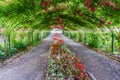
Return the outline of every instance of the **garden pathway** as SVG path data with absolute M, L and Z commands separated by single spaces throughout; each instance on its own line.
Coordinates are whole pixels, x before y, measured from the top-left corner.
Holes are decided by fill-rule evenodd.
M 46 38 L 36 47 L 35 47 L 29 51 L 25 54 L 21 56 L 5 66 L 4 65 L 1 69 L 0 67 L 0 80 L 44 80 L 45 76 L 47 62 L 48 54 L 50 50 L 50 46 L 52 43 L 52 39 L 53 35 L 52 34 Z M 109 59 L 106 57 L 92 50 L 87 48 L 79 43 L 73 41 L 66 37 L 62 35 L 61 35 L 66 44 L 70 50 L 77 55 L 83 64 L 84 62 L 85 67 L 88 72 L 92 77 L 95 80 L 120 80 L 120 63 L 116 62 L 116 61 Z
M 47 61 L 48 55 L 50 48 L 50 46 L 52 42 L 52 35 L 50 35 L 50 36 L 46 38 L 36 47 L 29 51 L 25 54 L 16 59 L 7 65 L 2 67 L 0 71 L 0 80 L 44 80 L 45 76 Z
M 90 75 L 91 75 L 94 80 L 120 80 L 120 63 L 116 61 L 110 59 L 105 56 L 102 55 L 98 53 L 97 52 L 87 48 L 83 45 L 81 45 L 81 44 L 74 41 L 62 35 L 62 37 L 66 44 L 70 50 L 71 52 L 75 53 L 75 55 L 79 57 L 80 61 L 85 65 L 86 69 Z

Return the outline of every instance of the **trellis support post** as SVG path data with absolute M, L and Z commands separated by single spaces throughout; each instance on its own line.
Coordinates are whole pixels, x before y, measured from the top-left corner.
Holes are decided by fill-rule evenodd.
M 11 33 L 15 28 L 26 20 L 27 20 L 28 16 L 27 16 L 25 20 L 23 20 L 18 23 L 12 28 L 9 30 L 8 35 L 8 40 L 9 52 L 9 58 L 11 55 L 11 39 L 10 35 Z
M 111 47 L 112 51 L 112 55 L 114 55 L 114 33 L 112 33 L 112 47 L 111 45 L 112 49 Z
M 84 43 L 86 46 L 86 31 L 84 29 Z

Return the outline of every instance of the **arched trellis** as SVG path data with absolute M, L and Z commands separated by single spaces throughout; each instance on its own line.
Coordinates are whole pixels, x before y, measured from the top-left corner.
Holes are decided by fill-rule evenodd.
M 112 29 L 109 28 L 108 25 L 107 25 L 102 21 L 100 19 L 93 15 L 94 16 L 90 16 L 86 14 L 86 16 L 90 17 L 91 18 L 95 18 L 99 21 L 101 21 L 106 28 L 110 30 L 108 31 L 110 31 L 112 35 L 111 36 L 111 53 L 114 54 L 114 31 L 113 33 Z M 76 19 L 79 21 L 74 20 L 76 21 L 72 20 L 72 16 L 71 18 L 71 16 L 66 16 L 68 15 L 70 14 L 68 14 L 66 15 L 59 15 L 63 18 L 67 18 L 73 21 L 74 22 L 79 23 L 77 24 L 82 25 L 80 23 L 84 24 L 84 22 L 80 22 L 82 21 L 76 18 L 73 18 L 74 19 Z M 86 42 L 86 33 L 84 29 L 85 35 L 85 44 Z
M 10 39 L 11 41 L 10 36 L 11 32 L 22 23 L 26 20 L 27 20 L 28 19 L 28 15 L 25 19 L 25 20 L 23 20 L 18 23 L 8 31 L 8 40 L 9 52 L 9 58 L 11 55 L 11 51 L 10 53 L 11 49 L 11 43 Z
M 23 23 L 31 17 L 31 15 L 28 15 L 28 17 L 27 15 L 25 19 L 20 21 L 16 24 L 9 30 L 7 36 L 8 34 L 8 45 L 9 51 L 8 49 L 9 53 L 9 58 L 11 55 L 11 32 L 15 30 L 16 28 L 17 27 L 21 24 Z M 32 45 L 33 43 L 33 35 L 34 29 L 32 32 Z M 13 22 L 12 26 L 14 24 Z M 32 16 L 34 16 L 33 14 Z
M 59 1 L 55 0 L 52 4 L 54 6 L 56 6 L 56 3 L 60 3 L 64 2 L 64 4 L 68 5 L 67 1 L 68 2 L 72 2 L 72 5 L 68 8 L 71 8 L 71 11 L 70 12 L 76 8 L 76 6 L 77 6 L 81 3 L 79 2 L 83 2 L 80 4 L 84 4 L 85 1 L 81 1 L 77 0 L 77 1 L 72 0 L 68 1 L 70 0 L 67 0 L 63 1 L 65 0 Z M 112 55 L 114 52 L 114 34 L 112 30 L 108 27 L 109 26 L 103 23 L 105 22 L 103 22 L 98 18 L 94 15 L 91 15 L 90 11 L 89 14 L 84 14 L 84 16 L 90 17 L 95 19 L 101 22 L 111 31 L 112 35 L 112 44 L 111 49 L 112 47 Z M 80 25 L 84 25 L 84 22 L 81 20 L 76 18 L 72 18 L 74 19 L 74 22 L 78 23 Z M 39 16 L 45 16 L 48 15 L 46 16 L 51 16 L 51 13 L 50 15 L 48 11 L 47 15 L 46 12 L 41 13 L 42 15 Z M 39 9 L 40 8 L 40 10 L 43 10 L 47 7 L 49 7 L 51 6 L 48 6 L 44 7 L 36 5 L 38 6 L 36 7 L 40 7 L 36 9 Z M 55 12 L 53 11 L 54 14 L 59 15 L 60 15 L 62 17 L 63 16 L 66 16 L 63 14 L 62 16 L 61 15 L 61 13 L 57 12 Z M 25 14 L 26 12 L 28 13 L 29 11 L 27 12 L 27 10 L 27 9 L 23 9 L 24 6 L 27 6 L 23 3 L 22 2 L 23 6 L 22 4 L 22 9 L 26 11 Z M 35 0 L 37 1 L 33 1 L 32 3 L 36 3 L 35 4 L 39 2 L 41 5 L 41 1 L 39 0 Z M 99 1 L 95 1 L 95 2 L 92 3 L 94 4 L 96 3 L 99 4 Z M 34 4 L 32 9 L 31 12 L 34 12 L 33 8 L 35 7 L 35 6 Z M 19 10 L 15 10 L 15 11 L 13 9 L 12 14 L 14 12 Z M 71 20 L 71 17 L 66 17 L 70 19 L 68 20 Z M 87 9 L 83 12 L 87 12 L 90 10 L 87 11 Z M 115 2 L 120 2 L 117 0 L 115 0 Z M 28 10 L 29 9 L 32 8 L 28 6 Z M 73 16 L 73 13 L 69 14 L 71 15 L 72 14 Z M 85 6 L 83 6 L 84 8 L 85 10 Z M 43 22 L 43 24 L 47 24 L 45 23 Z M 31 2 L 27 2 L 30 3 L 31 5 Z M 80 10 L 79 7 L 78 10 Z M 46 15 L 43 14 L 45 13 Z M 46 18 L 45 21 L 47 20 Z M 41 0 L 43 1 L 45 0 Z M 109 8 L 108 9 L 109 11 Z
M 80 25 L 85 23 L 81 21 L 80 19 L 74 18 L 69 16 L 66 16 L 69 15 L 69 14 L 66 15 L 66 14 L 60 15 L 61 18 L 66 17 L 67 19 L 72 20 Z M 112 47 L 112 54 L 114 53 L 114 34 L 112 31 L 109 27 L 107 27 L 111 32 L 112 33 L 112 46 L 111 47 Z M 26 19 L 24 21 L 21 21 L 20 23 L 17 24 L 17 25 L 15 25 L 15 27 L 12 28 L 9 32 L 8 34 L 8 39 L 10 40 L 9 38 L 10 38 L 10 34 L 14 28 L 26 20 Z M 89 17 L 93 18 L 93 17 L 96 18 L 98 21 L 101 21 L 106 27 L 108 25 L 104 24 L 104 22 L 102 22 L 100 19 L 94 16 L 85 15 Z M 10 43 L 9 43 L 9 47 L 10 47 Z M 77 19 L 76 21 L 75 19 Z M 74 19 L 74 20 L 73 20 Z M 10 41 L 9 41 L 10 42 Z

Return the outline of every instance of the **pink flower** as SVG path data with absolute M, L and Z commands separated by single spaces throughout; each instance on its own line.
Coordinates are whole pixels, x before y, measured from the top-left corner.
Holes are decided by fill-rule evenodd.
M 102 7 L 104 4 L 103 2 L 99 2 L 101 3 L 98 5 Z
M 119 9 L 117 5 L 116 4 L 113 8 L 114 10 L 118 10 Z
M 46 2 L 45 0 L 43 3 L 44 6 L 47 6 L 48 4 L 47 0 Z
M 86 5 L 87 9 L 92 3 L 92 0 L 86 0 Z
M 109 24 L 113 24 L 109 21 L 107 21 L 106 24 L 111 25 Z
M 90 11 L 94 13 L 96 9 L 95 7 L 91 7 L 90 10 Z
M 45 11 L 48 12 L 49 12 L 48 8 L 45 8 Z
M 67 6 L 64 6 L 63 9 L 66 10 L 67 8 Z
M 70 80 L 70 78 L 66 79 L 69 80 Z
M 101 21 L 99 24 L 102 28 L 103 24 Z
M 72 66 L 72 69 L 75 70 L 75 68 L 76 67 Z
M 0 28 L 0 34 L 2 34 L 4 30 L 2 29 L 4 28 Z
M 61 19 L 57 22 L 60 24 L 62 24 L 62 20 Z
M 104 3 L 107 5 L 109 5 L 111 1 L 112 0 L 108 0 L 108 1 Z
M 85 14 L 81 12 L 79 15 L 82 16 Z
M 102 21 L 104 19 L 101 17 L 98 18 Z

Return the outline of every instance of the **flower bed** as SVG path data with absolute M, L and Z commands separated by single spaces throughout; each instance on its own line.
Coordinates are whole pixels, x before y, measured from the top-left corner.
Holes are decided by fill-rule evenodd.
M 87 73 L 85 69 L 83 64 L 81 63 L 77 57 L 70 52 L 64 44 L 64 42 L 60 36 L 61 35 L 55 34 L 54 37 L 53 43 L 51 47 L 51 51 L 49 60 L 48 69 L 47 80 L 91 80 L 91 78 Z

